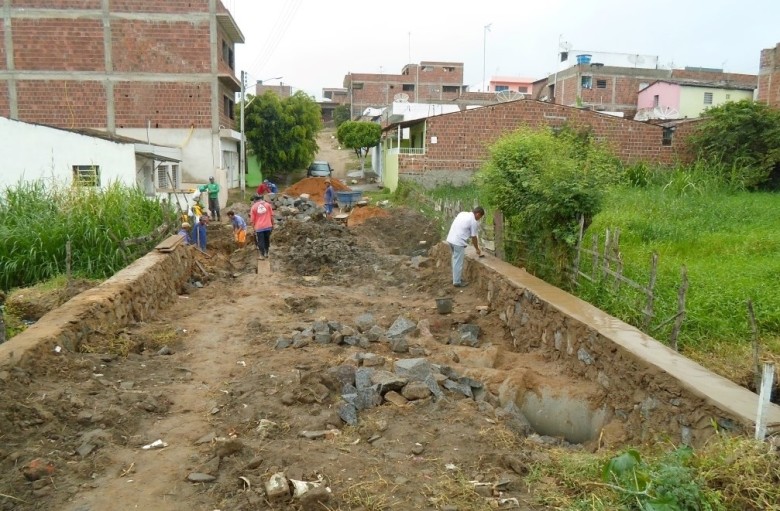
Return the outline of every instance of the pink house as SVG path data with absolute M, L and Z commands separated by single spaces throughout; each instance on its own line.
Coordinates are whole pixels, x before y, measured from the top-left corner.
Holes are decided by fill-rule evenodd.
M 657 80 L 639 91 L 637 102 L 638 109 L 635 120 L 665 119 L 698 118 L 708 108 L 720 105 L 730 101 L 738 101 L 744 99 L 752 99 L 755 86 L 735 83 L 727 81 L 709 82 L 689 80 Z
M 535 80 L 531 78 L 502 76 L 495 76 L 490 79 L 488 85 L 487 92 L 491 92 L 510 91 L 525 94 L 531 94 L 533 90 L 533 84 Z

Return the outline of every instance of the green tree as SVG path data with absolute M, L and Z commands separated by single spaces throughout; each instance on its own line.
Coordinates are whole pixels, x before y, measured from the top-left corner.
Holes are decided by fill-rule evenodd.
M 764 104 L 748 100 L 743 100 L 736 102 L 729 102 L 706 110 L 701 121 L 688 141 L 699 157 L 713 164 L 712 169 L 729 174 L 723 176 L 733 183 L 749 188 L 755 188 L 765 183 L 772 178 L 777 179 L 780 172 L 780 110 L 774 109 Z
M 566 129 L 557 135 L 548 130 L 521 129 L 498 140 L 490 149 L 490 158 L 477 175 L 477 182 L 482 186 L 489 205 L 502 211 L 507 221 L 507 239 L 515 239 L 521 243 L 508 248 L 508 256 L 516 262 L 521 262 L 533 272 L 553 283 L 561 282 L 577 238 L 579 220 L 582 215 L 588 223 L 601 207 L 605 186 L 617 180 L 619 165 L 614 157 L 591 141 L 589 134 Z
M 333 113 L 333 117 L 334 123 L 337 128 L 346 121 L 350 120 L 351 116 L 350 111 L 350 105 L 340 105 L 335 108 Z
M 337 128 L 337 139 L 341 145 L 354 150 L 359 159 L 361 173 L 364 169 L 365 156 L 370 148 L 378 144 L 381 137 L 381 128 L 379 124 L 373 122 L 361 121 L 346 121 Z
M 282 99 L 272 91 L 267 91 L 262 96 L 248 97 L 245 109 L 245 133 L 249 147 L 257 157 L 263 170 L 276 175 L 289 173 L 307 166 L 314 158 L 318 149 L 316 141 L 317 134 L 322 128 L 321 109 L 313 99 L 300 91 L 289 97 Z

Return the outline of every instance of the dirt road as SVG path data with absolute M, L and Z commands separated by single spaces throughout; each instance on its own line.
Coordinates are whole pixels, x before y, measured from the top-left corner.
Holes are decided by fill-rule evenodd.
M 209 238 L 214 256 L 200 261 L 210 274 L 157 320 L 98 336 L 84 348 L 96 353 L 53 354 L 34 367 L 1 373 L 0 509 L 88 511 L 121 510 L 218 510 L 298 509 L 313 510 L 447 509 L 451 510 L 534 509 L 522 475 L 545 442 L 562 443 L 532 434 L 501 397 L 508 380 L 518 387 L 568 388 L 587 396 L 589 386 L 569 380 L 555 364 L 512 352 L 497 311 L 480 310 L 480 298 L 472 289 L 452 289 L 447 267 L 436 268 L 423 254 L 439 237 L 438 227 L 413 212 L 395 209 L 389 217 L 369 218 L 353 229 L 326 221 L 291 224 L 273 234 L 270 260 L 258 275 L 255 253 L 248 248 L 232 253 L 229 226 L 212 224 Z M 397 386 L 397 363 L 416 359 L 433 365 L 434 395 L 430 384 Z M 275 473 L 319 486 L 297 499 L 285 485 L 279 498 L 266 486 Z M 476 347 L 452 344 L 464 325 L 478 326 Z M 454 312 L 438 315 L 434 298 L 445 295 L 454 298 Z M 413 326 L 399 338 L 388 336 L 400 317 Z M 166 447 L 143 449 L 159 439 Z

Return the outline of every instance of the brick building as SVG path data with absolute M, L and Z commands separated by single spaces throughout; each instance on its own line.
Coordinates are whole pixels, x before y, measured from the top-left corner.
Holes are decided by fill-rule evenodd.
M 592 111 L 533 100 L 520 100 L 395 124 L 384 128 L 381 160 L 384 166 L 381 170 L 385 186 L 395 190 L 399 178 L 415 180 L 430 185 L 446 182 L 458 184 L 467 182 L 488 158 L 488 147 L 501 136 L 522 127 L 540 128 L 547 127 L 555 129 L 566 125 L 576 128 L 589 128 L 596 140 L 609 146 L 620 159 L 627 163 L 642 161 L 665 164 L 687 159 L 685 139 L 697 121 L 679 121 L 661 125 L 649 124 L 607 115 Z
M 203 182 L 209 175 L 219 175 L 224 184 L 238 182 L 238 134 L 234 129 L 234 98 L 241 85 L 234 73 L 235 44 L 244 42 L 244 37 L 230 13 L 220 0 L 5 0 L 0 31 L 0 115 L 18 120 L 66 128 L 93 128 L 166 146 L 180 148 L 182 152 L 182 181 Z
M 718 83 L 725 87 L 732 86 L 737 88 L 756 87 L 757 75 L 725 73 L 720 69 L 696 68 L 670 69 L 605 65 L 596 61 L 574 65 L 549 76 L 547 80 L 547 87 L 534 86 L 535 99 L 552 99 L 555 103 L 570 106 L 578 106 L 598 111 L 622 113 L 625 117 L 632 118 L 637 113 L 638 92 L 656 81 L 675 80 L 694 82 Z
M 428 62 L 424 61 L 417 64 L 407 64 L 399 74 L 348 73 L 344 78 L 343 86 L 348 92 L 348 101 L 351 105 L 352 118 L 358 116 L 368 107 L 379 108 L 390 104 L 401 94 L 405 95 L 410 102 L 421 103 L 435 100 L 440 101 L 452 101 L 468 89 L 463 83 L 463 62 Z
M 285 85 L 281 82 L 277 85 L 266 85 L 261 81 L 257 81 L 255 88 L 255 95 L 258 96 L 263 95 L 266 91 L 270 91 L 276 94 L 281 98 L 289 98 L 292 94 L 292 87 L 289 85 Z
M 775 108 L 780 108 L 780 42 L 774 48 L 762 49 L 760 56 L 760 65 L 758 79 L 758 84 L 757 101 L 765 103 Z

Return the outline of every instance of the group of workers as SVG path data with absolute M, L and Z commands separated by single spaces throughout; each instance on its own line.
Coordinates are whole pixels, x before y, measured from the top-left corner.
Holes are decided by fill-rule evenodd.
M 452 223 L 446 240 L 451 249 L 452 282 L 455 287 L 464 287 L 468 284 L 461 278 L 463 270 L 465 250 L 470 241 L 479 257 L 483 256 L 478 240 L 479 222 L 485 214 L 483 207 L 475 207 L 473 210 L 459 213 Z M 267 179 L 257 187 L 250 210 L 250 223 L 253 229 L 259 259 L 265 259 L 269 256 L 270 238 L 274 225 L 274 216 L 272 204 L 265 199 L 266 195 L 278 193 L 278 187 Z M 185 238 L 185 243 L 192 243 L 202 250 L 206 248 L 207 225 L 210 217 L 202 213 L 198 195 L 191 208 L 194 226 L 190 226 L 188 222 L 183 222 L 178 234 Z M 221 221 L 218 197 L 220 188 L 211 176 L 208 184 L 199 187 L 199 193 L 208 193 L 209 210 L 211 214 L 211 220 Z M 240 249 L 245 246 L 247 237 L 247 224 L 244 218 L 230 210 L 227 214 L 233 229 L 234 239 Z M 326 214 L 330 218 L 336 201 L 335 193 L 330 179 L 325 179 L 324 205 Z

